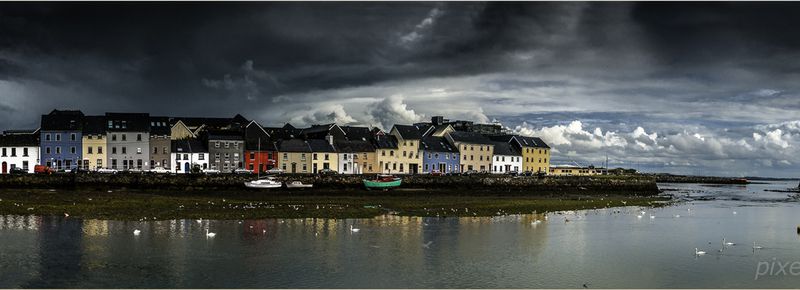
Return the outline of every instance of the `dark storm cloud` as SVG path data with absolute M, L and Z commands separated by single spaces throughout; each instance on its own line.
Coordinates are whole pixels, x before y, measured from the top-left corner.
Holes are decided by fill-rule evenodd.
M 797 137 L 793 120 L 800 119 L 796 100 L 800 91 L 800 41 L 793 30 L 800 25 L 800 3 L 498 2 L 404 2 L 376 3 L 228 2 L 174 3 L 0 3 L 0 127 L 35 127 L 39 115 L 55 108 L 79 108 L 92 115 L 108 111 L 144 111 L 160 115 L 200 115 L 231 116 L 237 113 L 274 125 L 288 120 L 300 124 L 332 122 L 386 126 L 395 122 L 413 122 L 436 114 L 487 121 L 495 118 L 520 131 L 551 135 L 570 158 L 595 160 L 599 148 L 617 148 L 619 155 L 668 164 L 661 158 L 692 147 L 707 154 L 697 159 L 742 157 L 743 163 L 761 161 L 764 166 L 800 162 L 780 154 L 757 159 L 760 148 L 780 147 Z M 600 128 L 602 139 L 590 129 Z

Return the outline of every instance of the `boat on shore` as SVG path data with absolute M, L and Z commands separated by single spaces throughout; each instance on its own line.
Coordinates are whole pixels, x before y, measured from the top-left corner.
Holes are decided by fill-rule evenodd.
M 292 181 L 286 183 L 286 187 L 290 189 L 301 188 L 312 188 L 313 186 L 313 184 L 305 184 L 300 181 Z
M 363 182 L 365 186 L 368 190 L 375 189 L 382 189 L 386 190 L 392 188 L 399 187 L 401 184 L 401 178 L 390 175 L 379 175 L 374 179 L 370 180 L 364 179 Z
M 243 184 L 248 188 L 265 189 L 274 188 L 278 188 L 282 187 L 282 182 L 278 181 L 271 177 L 267 176 L 268 177 L 263 177 L 256 180 L 248 181 Z

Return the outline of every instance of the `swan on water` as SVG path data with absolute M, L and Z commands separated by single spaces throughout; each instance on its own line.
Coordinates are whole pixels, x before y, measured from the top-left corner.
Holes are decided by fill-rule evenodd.
M 350 225 L 350 231 L 353 232 L 359 232 L 360 230 L 361 229 L 355 228 L 352 226 L 354 225 Z
M 704 251 L 699 251 L 698 248 L 695 248 L 695 255 L 704 255 L 707 253 Z
M 763 249 L 763 247 L 761 246 L 757 246 L 755 241 L 754 243 L 753 241 L 753 247 L 751 247 L 755 250 L 759 249 Z
M 209 233 L 209 229 L 206 229 L 206 234 L 207 238 L 211 238 L 215 237 L 216 233 L 210 232 Z
M 135 229 L 133 232 L 133 234 L 137 236 L 139 235 L 141 231 L 139 229 Z

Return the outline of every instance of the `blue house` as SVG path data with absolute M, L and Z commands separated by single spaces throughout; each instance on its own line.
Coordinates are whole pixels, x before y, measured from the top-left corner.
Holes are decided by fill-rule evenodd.
M 42 115 L 40 135 L 40 141 L 41 163 L 55 169 L 64 169 L 69 170 L 81 166 L 82 158 L 82 130 L 84 114 L 78 110 L 54 110 L 46 115 Z
M 422 154 L 423 160 L 422 172 L 429 173 L 433 172 L 450 173 L 459 173 L 459 153 L 457 148 L 448 143 L 447 139 L 443 137 L 426 136 L 428 137 L 423 137 L 420 143 L 420 154 Z

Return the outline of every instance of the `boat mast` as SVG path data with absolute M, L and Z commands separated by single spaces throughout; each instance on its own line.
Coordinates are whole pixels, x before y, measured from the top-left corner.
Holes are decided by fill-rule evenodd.
M 258 155 L 257 163 L 257 167 L 258 173 L 257 178 L 260 179 L 260 170 L 261 172 L 260 161 L 261 156 L 260 147 L 260 137 L 258 138 L 258 142 L 257 157 Z

